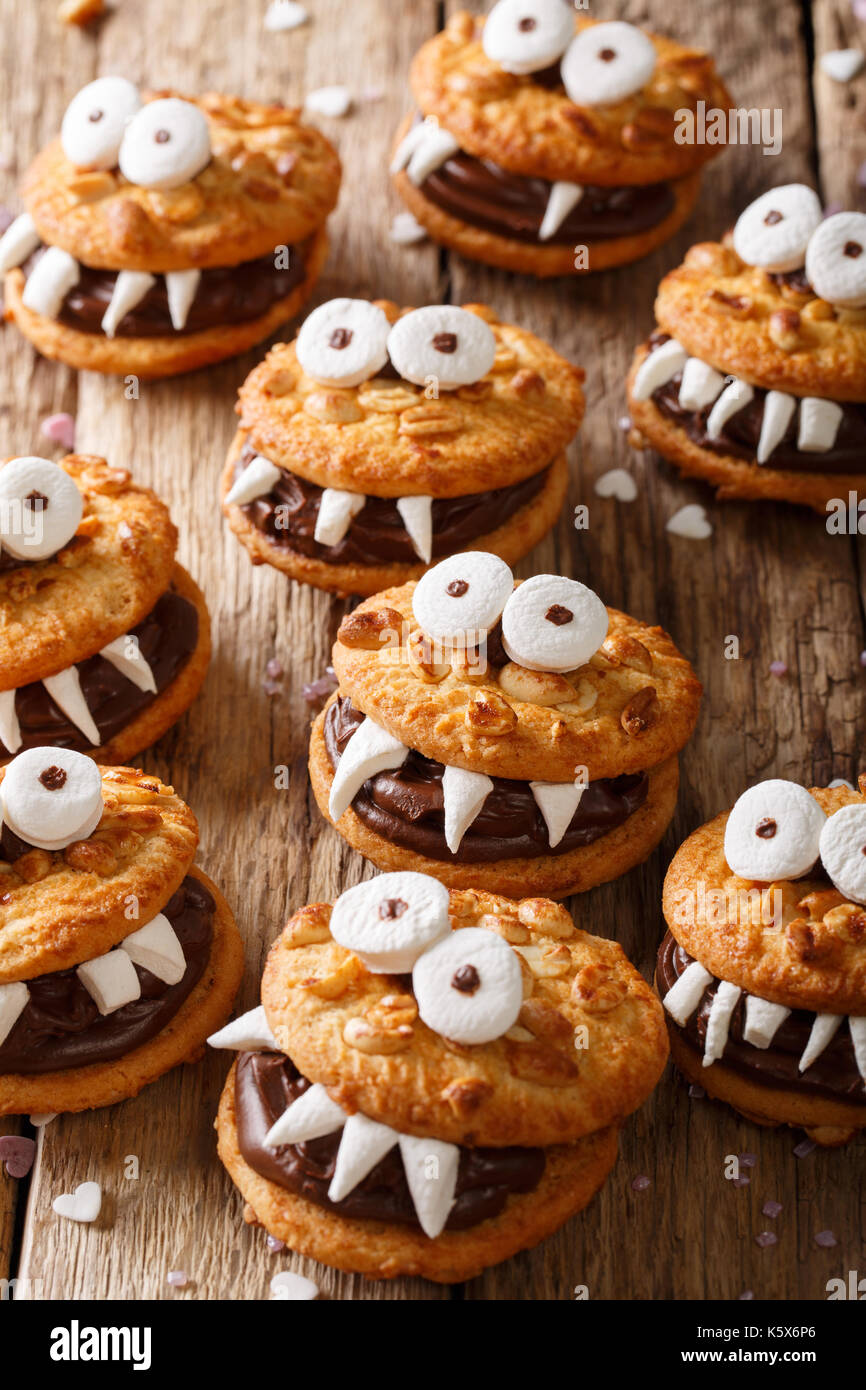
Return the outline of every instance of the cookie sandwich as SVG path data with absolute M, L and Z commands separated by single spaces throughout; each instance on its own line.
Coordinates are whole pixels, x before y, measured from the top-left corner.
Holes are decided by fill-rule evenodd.
M 242 974 L 242 945 L 231 911 L 217 887 L 192 863 L 198 840 L 198 825 L 190 808 L 159 779 L 127 767 L 99 767 L 91 758 L 67 748 L 31 747 L 0 771 L 0 876 L 0 1114 L 79 1111 L 125 1100 L 181 1062 L 198 1060 L 207 1035 L 227 1018 Z
M 298 312 L 319 276 L 327 251 L 324 224 L 338 197 L 341 165 L 326 137 L 301 122 L 299 110 L 211 94 L 192 100 L 169 93 L 144 93 L 125 78 L 101 77 L 78 91 L 65 112 L 59 137 L 37 156 L 25 178 L 21 194 L 25 209 L 0 239 L 0 271 L 4 272 L 6 314 L 43 355 L 80 369 L 160 378 L 208 365 L 250 348 Z
M 295 342 L 275 346 L 242 386 L 237 407 L 241 426 L 231 446 L 223 478 L 223 510 L 254 563 L 269 563 L 292 577 L 330 591 L 367 595 L 420 576 L 433 559 L 468 548 L 490 550 L 512 563 L 529 551 L 554 525 L 565 498 L 568 475 L 565 447 L 580 426 L 584 408 L 583 373 L 529 331 L 503 323 L 486 305 L 435 305 L 403 310 L 388 301 L 334 299 L 316 309 L 304 322 Z
M 672 861 L 664 887 L 664 913 L 669 928 L 657 957 L 657 985 L 666 1010 L 673 1058 L 684 1076 L 758 1124 L 800 1126 L 820 1145 L 842 1144 L 866 1126 L 866 780 L 861 776 L 859 793 L 846 785 L 808 789 L 778 778 L 756 784 L 742 795 L 731 810 L 704 825 L 686 840 Z
M 618 1126 L 650 1094 L 664 1067 L 668 1051 L 661 1010 L 651 990 L 617 945 L 577 930 L 565 908 L 539 897 L 513 901 L 484 892 L 450 892 L 435 879 L 409 871 L 374 877 L 342 894 L 335 904 L 314 903 L 295 913 L 267 957 L 260 1005 L 208 1041 L 239 1051 L 223 1092 L 217 1124 L 220 1157 L 247 1203 L 245 1216 L 300 1253 L 375 1279 L 414 1274 L 445 1283 L 466 1279 L 544 1238 L 590 1202 L 616 1161 Z
M 204 598 L 191 576 L 174 560 L 178 535 L 164 504 L 151 490 L 134 485 L 127 470 L 114 468 L 96 456 L 69 454 L 59 463 L 32 456 L 13 458 L 0 467 L 0 762 L 28 748 L 50 745 L 86 752 L 103 763 L 126 762 L 161 737 L 191 705 L 204 681 L 210 654 L 209 616 Z
M 840 212 L 825 218 L 818 195 L 806 185 L 794 184 L 771 189 L 748 206 L 721 242 L 693 245 L 682 265 L 661 281 L 655 306 L 657 328 L 637 351 L 628 384 L 630 413 L 640 447 L 650 444 L 683 473 L 709 481 L 723 498 L 774 499 L 805 504 L 823 513 L 830 501 L 866 487 L 866 213 Z
M 440 562 L 419 581 L 375 595 L 342 620 L 331 658 L 340 686 L 312 727 L 309 774 L 320 809 L 351 845 L 384 870 L 410 869 L 434 875 L 448 886 L 559 898 L 617 877 L 647 857 L 673 815 L 678 785 L 677 753 L 693 732 L 702 689 L 690 665 L 663 631 L 606 607 L 593 591 L 571 578 L 541 574 L 518 584 L 501 558 L 470 551 Z
M 461 11 L 415 55 L 410 77 L 415 106 L 398 133 L 391 169 L 399 194 L 433 239 L 475 260 L 536 276 L 570 275 L 630 263 L 668 240 L 688 217 L 698 196 L 701 166 L 721 151 L 721 145 L 680 139 L 684 124 L 711 107 L 727 111 L 731 101 L 710 56 L 620 21 L 599 23 L 577 16 L 565 0 L 500 0 L 484 20 Z

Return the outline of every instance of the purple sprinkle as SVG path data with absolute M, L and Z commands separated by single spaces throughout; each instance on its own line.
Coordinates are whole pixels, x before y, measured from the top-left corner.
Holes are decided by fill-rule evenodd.
M 281 662 L 276 658 L 271 658 L 266 665 L 266 672 L 267 676 L 273 679 L 278 679 L 282 677 L 284 673 L 284 669 Z
M 63 412 L 48 417 L 41 423 L 40 430 L 42 436 L 58 444 L 71 451 L 75 444 L 75 421 L 69 413 Z
M 632 419 L 627 415 L 619 417 L 617 423 L 619 429 L 624 432 L 628 432 L 632 427 Z
M 22 1136 L 8 1135 L 0 1137 L 0 1161 L 5 1163 L 6 1171 L 10 1177 L 18 1179 L 24 1177 L 29 1173 L 34 1161 L 36 1152 L 35 1140 Z
M 859 661 L 860 666 L 866 668 L 866 650 L 860 652 Z
M 794 1156 L 799 1159 L 805 1158 L 813 1152 L 817 1146 L 815 1141 L 807 1138 L 801 1141 L 794 1147 L 793 1152 Z
M 768 1231 L 764 1231 L 755 1236 L 755 1243 L 762 1248 L 768 1248 L 778 1244 L 778 1238 L 775 1233 Z
M 866 23 L 866 0 L 852 0 L 852 11 L 855 18 Z
M 824 1230 L 817 1233 L 814 1238 L 817 1246 L 824 1248 L 834 1248 L 838 1243 L 836 1236 L 831 1230 Z
M 744 1173 L 733 1179 L 733 1186 L 740 1188 L 750 1185 L 751 1180 L 749 1175 Z
M 738 1156 L 740 1165 L 743 1167 L 752 1168 L 756 1166 L 757 1162 L 757 1157 L 754 1153 L 742 1153 Z
M 777 1218 L 783 1209 L 783 1204 L 774 1200 L 768 1199 L 764 1204 L 762 1208 L 762 1213 L 769 1218 L 773 1219 Z
M 698 1084 L 693 1083 L 689 1085 L 688 1092 L 689 1098 L 697 1100 L 705 1098 L 706 1094 L 705 1090 Z
M 739 1295 L 738 1301 L 750 1301 L 754 1300 L 754 1292 L 751 1290 L 747 1290 Z
M 273 697 L 281 693 L 281 686 L 279 682 L 273 681 L 266 678 L 262 682 L 262 687 L 267 696 Z
M 632 1190 L 639 1192 L 647 1190 L 651 1185 L 651 1179 L 645 1175 L 639 1175 L 633 1179 L 631 1186 Z
M 855 175 L 855 180 L 858 187 L 866 188 L 866 161 L 859 166 L 859 167 Z
M 769 670 L 771 675 L 779 678 L 784 677 L 788 671 L 787 665 L 784 661 L 776 660 L 770 663 Z
M 188 1276 L 186 1272 L 181 1270 L 169 1271 L 166 1278 L 167 1283 L 171 1286 L 180 1288 L 185 1287 L 188 1282 Z
M 273 1253 L 278 1253 L 283 1250 L 285 1246 L 285 1242 L 274 1236 L 268 1234 L 266 1243 L 269 1250 Z
M 328 697 L 339 685 L 333 668 L 329 666 L 325 674 L 314 681 L 303 686 L 302 693 L 304 700 L 311 705 L 320 709 Z

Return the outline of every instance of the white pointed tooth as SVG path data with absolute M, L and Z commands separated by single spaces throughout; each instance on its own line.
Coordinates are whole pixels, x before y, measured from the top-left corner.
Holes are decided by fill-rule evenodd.
M 843 1020 L 844 1015 L 824 1014 L 816 1014 L 814 1020 L 808 1041 L 799 1063 L 799 1069 L 801 1073 L 807 1070 L 821 1054 L 833 1038 Z
M 122 940 L 119 947 L 129 956 L 133 963 L 148 971 L 166 984 L 173 985 L 178 984 L 185 974 L 187 964 L 182 945 L 169 919 L 164 914 L 160 913 L 144 926 Z
M 369 718 L 365 718 L 347 745 L 339 761 L 331 787 L 329 801 L 329 814 L 336 823 L 348 807 L 359 789 L 368 778 L 380 772 L 400 768 L 410 750 Z
M 123 270 L 118 273 L 110 302 L 101 321 L 101 328 L 108 338 L 113 338 L 117 328 L 124 316 L 139 304 L 156 282 L 156 276 L 145 272 Z
M 758 465 L 767 461 L 784 436 L 797 405 L 796 398 L 786 393 L 775 391 L 769 391 L 765 399 L 761 431 L 756 454 Z
M 15 982 L 7 984 L 0 985 L 0 1046 L 4 1042 L 11 1031 L 29 999 L 29 988 L 22 982 Z
M 337 489 L 327 488 L 322 492 L 314 534 L 314 538 L 317 543 L 327 546 L 336 546 L 342 541 L 353 519 L 364 506 L 366 501 L 365 495 Z
M 79 673 L 77 667 L 73 666 L 53 676 L 43 678 L 42 683 L 50 696 L 75 727 L 79 729 L 92 744 L 98 747 L 102 741 L 97 727 L 91 715 L 81 690 Z
M 424 1233 L 433 1240 L 441 1234 L 454 1203 L 460 1151 L 456 1145 L 433 1139 L 401 1135 L 399 1141 L 404 1170 L 418 1220 Z
M 529 782 L 530 789 L 547 827 L 550 848 L 554 848 L 560 843 L 574 816 L 588 784 Z
M 820 398 L 807 397 L 801 400 L 797 449 L 803 452 L 825 452 L 834 445 L 843 414 L 843 408 L 834 402 Z
M 584 191 L 583 186 L 572 182 L 560 181 L 552 185 L 545 211 L 538 235 L 539 241 L 545 241 L 557 232 L 571 211 L 582 199 Z
M 643 360 L 636 374 L 632 394 L 635 400 L 644 400 L 649 398 L 655 390 L 664 385 L 683 369 L 688 358 L 687 352 L 676 339 L 671 338 L 653 351 Z
M 38 261 L 27 280 L 22 296 L 22 304 L 28 309 L 45 317 L 56 318 L 66 295 L 77 284 L 80 277 L 79 265 L 73 257 L 59 247 L 50 247 Z
M 141 984 L 133 962 L 127 954 L 119 950 L 110 951 L 78 966 L 76 972 L 82 984 L 94 1000 L 100 1013 L 106 1015 L 138 999 L 141 994 Z
M 485 775 L 446 765 L 444 769 L 442 782 L 444 802 L 444 831 L 446 843 L 452 854 L 457 854 L 463 837 L 482 809 L 485 799 L 493 789 L 493 780 Z
M 743 1036 L 745 1041 L 760 1049 L 765 1049 L 769 1047 L 776 1032 L 791 1012 L 789 1008 L 749 995 L 746 1000 Z
M 400 1135 L 390 1127 L 372 1120 L 359 1112 L 346 1119 L 337 1155 L 334 1174 L 327 1195 L 331 1202 L 340 1202 L 369 1174 L 376 1165 L 400 1140 Z
M 427 122 L 421 122 L 412 126 L 400 142 L 395 152 L 390 165 L 390 171 L 393 174 L 398 172 L 407 167 L 411 157 L 419 147 L 430 127 Z
M 207 1038 L 207 1043 L 213 1048 L 243 1051 L 280 1050 L 268 1023 L 263 1005 L 259 1005 L 237 1018 L 232 1020 L 221 1029 Z
M 114 640 L 100 651 L 100 655 L 104 658 L 140 690 L 157 694 L 157 685 L 150 665 L 141 654 L 136 640 L 124 635 Z
M 0 274 L 4 274 L 9 270 L 20 265 L 39 245 L 41 240 L 30 215 L 24 212 L 13 220 L 0 239 Z
M 227 504 L 245 505 L 270 492 L 280 477 L 282 471 L 263 455 L 256 455 L 244 469 L 227 494 L 225 500 Z
M 165 279 L 169 311 L 173 327 L 178 331 L 182 330 L 186 325 L 190 308 L 197 292 L 202 272 L 196 268 L 189 270 L 169 272 L 165 274 Z
M 396 506 L 415 550 L 421 561 L 428 565 L 432 558 L 432 496 L 411 496 L 397 499 Z
M 316 1083 L 303 1092 L 278 1118 L 265 1137 L 265 1145 L 272 1148 L 287 1143 L 300 1143 L 336 1132 L 342 1128 L 347 1118 L 346 1114 L 338 1104 L 332 1100 L 323 1085 Z
M 9 754 L 17 753 L 22 741 L 15 703 L 16 695 L 16 690 L 0 691 L 0 740 Z
M 723 1055 L 727 1041 L 731 1017 L 742 992 L 740 987 L 723 981 L 716 992 L 707 1022 L 703 1064 L 704 1068 L 710 1066 Z
M 857 1067 L 862 1078 L 866 1083 L 866 1016 L 849 1016 L 849 1026 Z
M 722 392 L 709 414 L 706 425 L 707 436 L 712 440 L 718 440 L 727 421 L 752 401 L 755 392 L 749 384 L 739 379 L 734 379 Z
M 697 411 L 716 400 L 724 387 L 725 377 L 699 358 L 689 357 L 683 369 L 682 379 L 678 397 L 678 405 L 684 409 Z
M 662 1001 L 665 1009 L 678 1024 L 684 1027 L 689 1018 L 697 1008 L 704 991 L 713 978 L 712 974 L 695 960 L 686 969 L 667 993 Z
M 410 180 L 415 186 L 421 186 L 428 176 L 459 151 L 459 144 L 452 135 L 441 127 L 424 123 L 422 127 L 423 135 L 411 154 L 405 169 Z

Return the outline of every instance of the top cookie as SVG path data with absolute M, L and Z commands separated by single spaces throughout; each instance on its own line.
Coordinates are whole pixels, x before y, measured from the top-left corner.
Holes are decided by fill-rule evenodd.
M 319 486 L 389 497 L 428 495 L 445 498 L 510 486 L 540 471 L 560 453 L 579 427 L 584 410 L 583 373 L 536 336 L 518 326 L 502 324 L 487 305 L 473 304 L 462 306 L 489 327 L 496 352 L 491 366 L 468 384 L 450 389 L 434 385 L 438 374 L 460 365 L 459 333 L 456 348 L 412 360 L 427 372 L 411 369 L 420 382 L 407 380 L 391 363 L 391 375 L 372 374 L 357 385 L 326 386 L 300 367 L 296 342 L 276 345 L 242 385 L 237 409 L 252 445 L 269 459 Z M 388 301 L 374 301 L 391 325 L 412 313 Z M 381 372 L 388 359 L 383 350 L 371 372 Z M 331 301 L 336 304 L 365 306 L 362 301 Z
M 622 1119 L 642 1102 L 660 1076 L 668 1055 L 661 1010 L 651 991 L 617 944 L 578 931 L 564 908 L 545 899 L 511 900 L 479 891 L 451 892 L 421 874 L 384 875 L 349 890 L 351 931 L 356 932 L 382 895 L 392 937 L 416 938 L 413 984 L 405 975 L 371 973 L 357 954 L 332 938 L 331 926 L 345 939 L 329 904 L 312 904 L 295 914 L 270 952 L 263 977 L 262 1002 L 277 1043 L 311 1081 L 323 1084 L 340 1104 L 405 1132 L 432 1136 L 459 1144 L 542 1145 L 572 1141 Z M 430 884 L 444 898 L 444 919 L 428 926 L 429 947 L 416 941 L 432 906 L 420 902 Z M 488 1041 L 459 1043 L 439 1030 L 445 1026 Z
M 261 104 L 211 93 L 184 100 L 205 117 L 202 130 L 178 117 L 179 107 L 167 108 L 168 119 L 152 131 L 147 126 L 147 103 L 178 97 L 171 91 L 144 93 L 137 116 L 119 108 L 118 95 L 100 86 L 91 111 L 85 88 L 69 128 L 36 157 L 23 184 L 23 199 L 43 242 L 62 248 L 90 267 L 155 272 L 228 266 L 272 254 L 277 246 L 300 243 L 322 224 L 337 201 L 340 177 L 340 162 L 332 145 L 319 131 L 302 123 L 299 109 Z M 115 123 L 114 149 L 96 150 L 91 133 Z M 115 154 L 123 131 L 125 141 L 134 136 L 127 156 L 120 144 L 120 168 Z M 64 145 L 83 162 L 73 163 Z M 106 79 L 130 89 L 122 79 Z M 155 154 L 171 165 L 154 163 Z
M 435 116 L 466 152 L 489 159 L 514 172 L 548 179 L 606 186 L 646 185 L 687 175 L 718 154 L 721 147 L 694 142 L 676 143 L 677 112 L 695 112 L 699 102 L 728 111 L 731 101 L 709 55 L 629 27 L 633 39 L 603 61 L 611 75 L 615 64 L 628 88 L 630 75 L 633 89 L 621 99 L 600 102 L 587 100 L 591 89 L 579 54 L 576 63 L 565 55 L 558 75 L 554 63 L 537 74 L 509 72 L 485 53 L 482 40 L 485 20 L 459 11 L 442 32 L 422 46 L 412 63 L 410 81 L 422 114 Z M 638 63 L 631 47 L 649 38 L 655 51 L 656 65 Z M 586 34 L 597 22 L 575 15 L 575 33 Z M 574 96 L 570 97 L 560 78 L 565 74 Z M 524 6 L 531 18 L 533 5 Z

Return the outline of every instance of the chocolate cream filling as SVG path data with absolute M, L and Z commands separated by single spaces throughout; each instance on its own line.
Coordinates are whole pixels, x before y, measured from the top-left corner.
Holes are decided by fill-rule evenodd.
M 401 768 L 380 773 L 366 781 L 351 803 L 355 814 L 376 834 L 409 850 L 438 861 L 471 863 L 559 855 L 590 844 L 626 821 L 643 803 L 648 793 L 648 776 L 645 772 L 589 782 L 570 825 L 557 846 L 550 848 L 547 827 L 527 782 L 493 777 L 493 788 L 454 855 L 447 847 L 444 832 L 443 764 L 411 749 Z M 364 718 L 347 697 L 339 696 L 326 714 L 324 732 L 326 747 L 333 768 Z
M 135 966 L 141 987 L 141 997 L 105 1016 L 100 1014 L 97 1005 L 78 977 L 75 968 L 41 976 L 26 982 L 31 997 L 0 1048 L 0 1074 L 41 1074 L 116 1060 L 151 1040 L 171 1022 L 204 973 L 210 955 L 215 907 L 212 895 L 198 879 L 187 877 L 162 910 L 180 941 L 187 964 L 185 973 L 177 985 L 168 985 L 143 967 Z
M 334 1204 L 327 1196 L 343 1131 L 310 1141 L 267 1148 L 263 1140 L 279 1115 L 311 1085 L 287 1056 L 275 1052 L 239 1053 L 235 1084 L 238 1145 L 245 1161 L 261 1176 L 321 1207 L 349 1218 L 360 1218 L 408 1226 L 420 1231 L 398 1148 L 393 1148 L 345 1198 Z M 454 1205 L 446 1223 L 445 1230 L 464 1230 L 500 1214 L 510 1194 L 531 1192 L 540 1182 L 546 1164 L 542 1148 L 461 1148 Z
M 733 456 L 764 468 L 808 472 L 830 472 L 860 474 L 866 472 L 866 403 L 839 402 L 843 414 L 834 445 L 824 452 L 802 452 L 797 449 L 798 411 L 795 411 L 782 439 L 764 465 L 756 464 L 756 454 L 762 426 L 767 391 L 755 386 L 752 401 L 726 421 L 718 439 L 709 439 L 706 427 L 713 402 L 696 412 L 679 406 L 678 398 L 682 377 L 681 371 L 652 393 L 652 399 L 662 414 L 681 427 L 698 446 L 714 453 Z M 648 340 L 651 352 L 670 339 L 670 334 L 655 331 Z
M 83 695 L 104 744 L 129 724 L 133 717 L 149 706 L 171 683 L 187 663 L 198 643 L 198 611 L 193 603 L 170 589 L 158 599 L 153 609 L 129 634 L 138 639 L 139 651 L 152 670 L 158 695 L 140 689 L 103 657 L 98 654 L 76 665 Z M 74 726 L 48 693 L 41 680 L 16 689 L 15 704 L 22 740 L 19 752 L 34 747 L 46 745 L 90 752 L 93 746 L 82 732 Z M 11 756 L 1 741 L 0 753 Z
M 364 507 L 356 514 L 343 540 L 334 546 L 319 545 L 314 538 L 323 488 L 281 468 L 281 477 L 270 492 L 241 508 L 252 524 L 276 546 L 332 564 L 418 563 L 419 559 L 397 508 L 396 499 L 367 496 Z M 454 553 L 501 526 L 541 491 L 549 473 L 547 468 L 533 476 L 509 487 L 452 498 L 432 500 L 433 558 Z M 247 442 L 235 466 L 234 477 L 236 481 L 257 451 Z
M 780 1026 L 766 1050 L 743 1041 L 746 994 L 744 990 L 735 1006 L 721 1063 L 753 1082 L 784 1090 L 813 1093 L 834 1099 L 863 1104 L 866 1099 L 866 1085 L 858 1070 L 850 1034 L 844 1021 L 824 1050 L 805 1072 L 799 1073 L 799 1062 L 810 1036 L 815 1014 L 805 1010 L 794 1010 Z M 657 980 L 662 998 L 694 960 L 668 931 L 657 956 Z M 714 978 L 704 991 L 697 1009 L 682 1028 L 668 1016 L 668 1023 L 701 1056 L 704 1050 L 708 1018 L 720 981 Z

